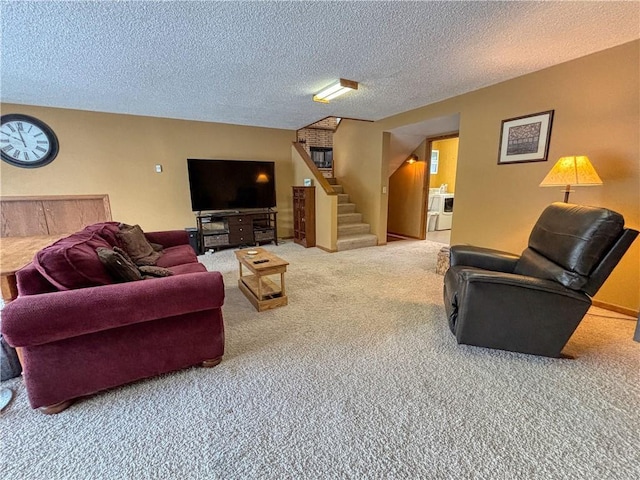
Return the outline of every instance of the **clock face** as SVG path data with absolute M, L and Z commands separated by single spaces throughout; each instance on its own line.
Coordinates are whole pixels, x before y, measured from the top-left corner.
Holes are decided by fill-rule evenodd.
M 0 135 L 0 148 L 2 160 L 15 166 L 27 168 L 33 168 L 43 166 L 53 161 L 58 152 L 58 140 L 52 129 L 43 122 L 33 117 L 20 114 L 9 114 L 1 116 Z

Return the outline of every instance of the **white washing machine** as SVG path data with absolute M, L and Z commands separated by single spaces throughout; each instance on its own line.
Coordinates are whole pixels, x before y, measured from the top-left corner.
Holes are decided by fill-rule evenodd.
M 435 230 L 447 230 L 451 229 L 452 221 L 454 198 L 454 193 L 437 193 L 430 196 L 430 206 L 429 210 L 438 214 L 435 221 Z

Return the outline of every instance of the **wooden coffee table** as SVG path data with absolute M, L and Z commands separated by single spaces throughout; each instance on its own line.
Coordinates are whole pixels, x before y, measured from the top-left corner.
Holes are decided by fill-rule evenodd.
M 284 275 L 289 263 L 266 250 L 257 247 L 235 251 L 235 254 L 239 262 L 239 276 L 238 285 L 240 289 L 259 312 L 278 307 L 287 305 L 288 301 L 285 291 L 285 280 Z M 279 275 L 279 284 L 267 277 Z M 250 271 L 251 275 L 243 275 L 243 267 Z
M 18 296 L 16 276 L 17 271 L 32 261 L 33 257 L 38 251 L 69 234 L 54 235 L 23 237 L 4 237 L 0 238 L 0 288 L 2 293 L 2 297 L 5 303 L 10 302 Z

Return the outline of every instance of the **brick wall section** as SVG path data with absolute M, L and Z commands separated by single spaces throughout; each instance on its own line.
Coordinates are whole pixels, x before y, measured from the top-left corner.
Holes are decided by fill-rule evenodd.
M 309 155 L 310 153 L 310 147 L 327 147 L 332 148 L 333 144 L 333 130 L 325 130 L 310 128 L 305 128 L 297 131 L 297 141 L 301 143 Z
M 333 134 L 337 128 L 338 124 L 337 117 L 326 117 L 326 118 L 307 126 L 297 131 L 297 141 L 303 144 L 306 151 L 310 154 L 310 147 L 324 147 L 333 148 Z
M 337 127 L 338 122 L 337 121 L 337 117 L 327 117 L 313 124 L 309 125 L 305 128 L 322 128 L 335 130 Z

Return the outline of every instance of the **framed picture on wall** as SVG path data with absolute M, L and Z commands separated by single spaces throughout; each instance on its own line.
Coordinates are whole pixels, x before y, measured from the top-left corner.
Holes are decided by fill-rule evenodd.
M 498 164 L 520 163 L 531 162 L 547 161 L 554 109 L 549 111 L 503 120 L 502 124 L 499 149 Z
M 437 150 L 432 150 L 431 153 L 430 170 L 430 174 L 437 174 L 438 172 L 439 156 L 439 151 Z

